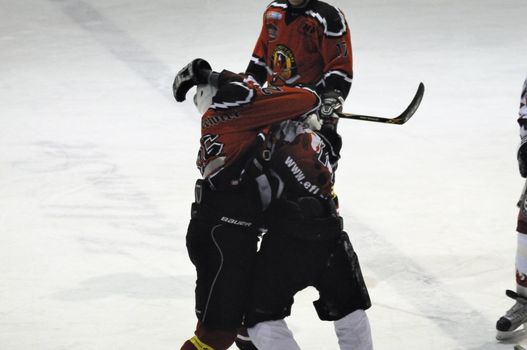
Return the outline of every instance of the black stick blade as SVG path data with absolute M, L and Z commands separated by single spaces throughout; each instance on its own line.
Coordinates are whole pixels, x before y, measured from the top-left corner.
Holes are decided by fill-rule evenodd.
M 340 118 L 377 122 L 401 125 L 407 122 L 413 115 L 417 110 L 423 98 L 425 89 L 424 84 L 421 82 L 418 87 L 417 92 L 408 106 L 399 116 L 392 118 L 388 118 L 348 113 L 338 113 Z

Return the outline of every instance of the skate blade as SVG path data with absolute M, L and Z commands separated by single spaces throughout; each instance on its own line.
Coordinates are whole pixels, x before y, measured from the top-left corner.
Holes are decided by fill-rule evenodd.
M 497 340 L 502 341 L 509 340 L 514 338 L 523 337 L 527 336 L 527 331 L 525 328 L 525 323 L 515 330 L 507 332 L 503 331 L 497 331 L 496 338 Z

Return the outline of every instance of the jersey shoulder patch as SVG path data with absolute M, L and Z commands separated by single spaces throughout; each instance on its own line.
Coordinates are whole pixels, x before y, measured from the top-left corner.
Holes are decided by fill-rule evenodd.
M 310 16 L 317 20 L 324 29 L 324 35 L 331 37 L 340 37 L 346 34 L 347 30 L 347 25 L 345 17 L 343 13 L 337 8 L 333 6 L 322 1 L 314 1 L 313 5 L 308 8 L 306 12 L 306 15 Z

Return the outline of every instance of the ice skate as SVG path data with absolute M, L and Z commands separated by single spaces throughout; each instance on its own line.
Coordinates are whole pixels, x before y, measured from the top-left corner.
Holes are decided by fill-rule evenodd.
M 498 320 L 496 325 L 497 333 L 496 338 L 499 340 L 509 339 L 525 332 L 525 323 L 527 323 L 527 297 L 526 297 L 508 289 L 505 294 L 516 301 L 514 305 Z

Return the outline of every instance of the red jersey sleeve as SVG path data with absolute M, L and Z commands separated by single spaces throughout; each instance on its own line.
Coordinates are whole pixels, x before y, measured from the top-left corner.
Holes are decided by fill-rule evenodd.
M 318 96 L 311 89 L 295 87 L 263 88 L 251 82 L 233 82 L 223 86 L 213 98 L 213 103 L 207 112 L 202 116 L 202 129 L 201 146 L 197 162 L 198 167 L 205 178 L 215 176 L 226 168 L 243 163 L 245 156 L 255 141 L 259 132 L 264 128 L 270 125 L 285 120 L 297 118 L 318 108 L 320 102 Z
M 352 83 L 353 73 L 353 63 L 351 37 L 350 31 L 343 14 L 340 10 L 336 9 L 336 13 L 328 19 L 337 22 L 332 26 L 323 27 L 325 31 L 320 44 L 320 52 L 324 61 L 323 76 L 325 83 L 324 91 L 340 90 L 345 98 L 348 94 Z M 337 28 L 337 32 L 330 32 L 331 27 Z
M 265 19 L 267 11 L 263 15 L 262 27 L 254 48 L 251 59 L 248 66 L 246 70 L 246 74 L 251 75 L 260 85 L 264 84 L 267 78 L 268 73 L 266 64 L 268 35 L 267 27 Z

